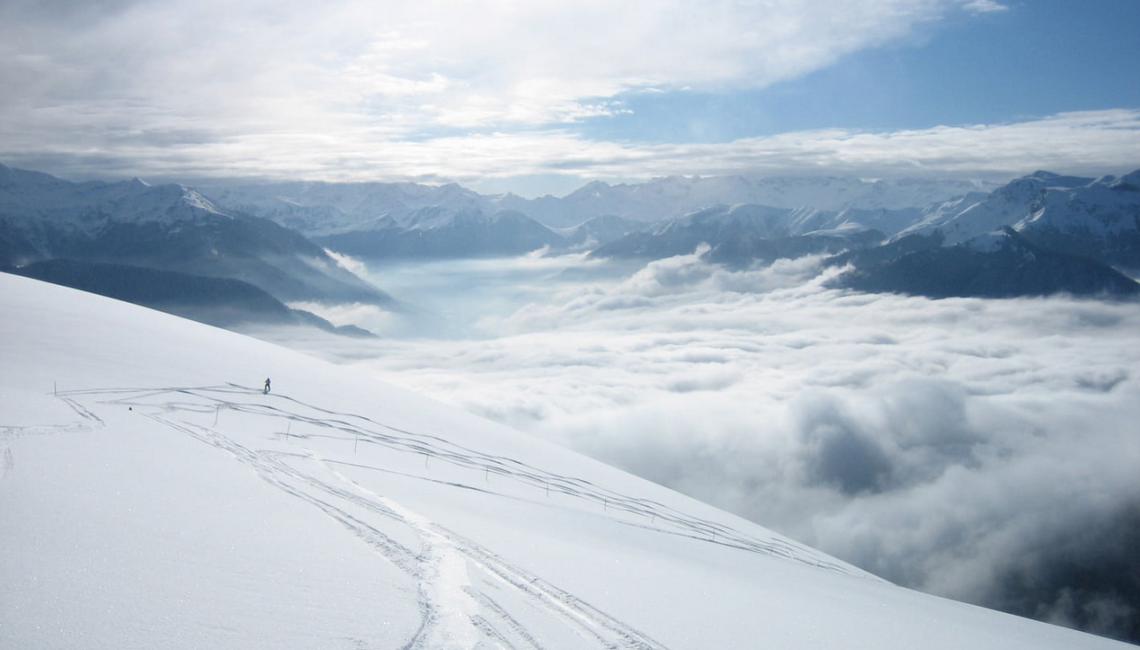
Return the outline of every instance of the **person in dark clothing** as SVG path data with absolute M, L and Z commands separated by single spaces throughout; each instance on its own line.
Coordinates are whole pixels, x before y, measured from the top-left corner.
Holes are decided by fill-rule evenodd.
M 265 381 L 264 386 L 263 393 L 267 395 L 270 391 L 271 387 L 271 383 L 270 378 L 267 377 Z

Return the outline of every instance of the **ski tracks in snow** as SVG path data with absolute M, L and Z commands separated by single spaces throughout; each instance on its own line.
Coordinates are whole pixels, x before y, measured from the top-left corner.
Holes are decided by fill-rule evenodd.
M 248 397 L 256 391 L 234 386 L 203 387 L 137 388 L 73 391 L 59 396 L 90 428 L 104 423 L 83 401 L 90 400 L 106 405 L 130 406 L 134 412 L 162 426 L 229 453 L 271 485 L 321 511 L 410 578 L 421 621 L 419 628 L 403 647 L 413 649 L 502 647 L 509 648 L 582 647 L 660 649 L 665 645 L 483 547 L 403 505 L 360 484 L 337 468 L 352 464 L 326 458 L 309 448 L 256 449 L 239 441 L 249 439 L 222 414 L 228 411 L 320 426 L 373 443 L 465 465 L 461 453 L 446 447 L 444 438 L 408 433 L 380 437 L 349 422 L 362 416 L 339 414 L 295 402 L 292 410 L 256 402 L 244 402 L 234 396 Z M 511 476 L 505 465 L 514 461 L 487 456 L 496 475 Z M 293 440 L 324 436 L 288 434 Z M 303 410 L 315 410 L 320 417 L 304 415 Z
M 317 459 L 331 474 L 360 493 L 382 504 L 403 518 L 405 523 L 414 528 L 425 545 L 428 580 L 426 587 L 440 604 L 442 638 L 427 638 L 425 648 L 447 647 L 455 639 L 475 640 L 480 633 L 506 647 L 543 647 L 531 632 L 487 593 L 473 585 L 468 572 L 469 568 L 531 600 L 533 604 L 573 631 L 581 642 L 609 648 L 665 648 L 662 644 L 533 575 L 511 564 L 495 553 L 362 486 L 334 468 L 322 459 Z M 475 647 L 472 642 L 459 647 Z M 486 610 L 485 614 L 478 613 L 481 606 Z
M 410 578 L 422 623 L 405 648 L 541 648 L 551 646 L 657 649 L 665 647 L 647 635 L 461 535 L 354 480 L 337 467 L 351 467 L 400 473 L 322 456 L 311 448 L 255 449 L 237 440 L 250 438 L 233 424 L 228 412 L 273 419 L 288 425 L 281 433 L 292 440 L 339 440 L 416 454 L 480 472 L 485 480 L 493 475 L 593 503 L 621 523 L 759 553 L 775 555 L 842 572 L 848 571 L 811 549 L 778 539 L 758 539 L 715 522 L 687 515 L 658 502 L 624 495 L 578 478 L 546 471 L 515 460 L 466 448 L 436 434 L 403 430 L 360 415 L 336 412 L 276 394 L 260 400 L 260 390 L 229 384 L 220 386 L 98 389 L 61 393 L 60 397 L 91 427 L 103 421 L 80 401 L 91 399 L 103 404 L 129 405 L 141 416 L 224 451 L 253 469 L 260 478 L 324 513 Z M 438 481 L 450 485 L 497 494 L 476 485 Z M 308 425 L 305 433 L 291 433 L 294 424 Z M 628 521 L 631 514 L 648 521 L 640 524 Z M 198 422 L 205 415 L 210 424 Z

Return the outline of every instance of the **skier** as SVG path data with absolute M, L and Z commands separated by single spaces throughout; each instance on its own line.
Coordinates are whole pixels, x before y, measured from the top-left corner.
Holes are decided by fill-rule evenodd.
M 271 383 L 270 378 L 267 377 L 264 384 L 263 394 L 269 394 L 271 387 Z

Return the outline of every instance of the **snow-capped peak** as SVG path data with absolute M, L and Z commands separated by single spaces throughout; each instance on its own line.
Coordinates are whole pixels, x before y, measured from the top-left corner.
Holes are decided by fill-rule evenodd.
M 898 237 L 916 234 L 924 235 L 941 232 L 945 246 L 962 243 L 1006 227 L 1022 232 L 1046 229 L 1072 234 L 1087 234 L 1102 238 L 1110 235 L 1137 229 L 1137 216 L 1140 212 L 1140 193 L 1128 190 L 1139 185 L 1140 171 L 1135 171 L 1120 178 L 1108 177 L 1093 179 L 1040 171 L 1015 180 L 987 195 L 969 197 L 932 206 L 918 222 L 899 233 Z

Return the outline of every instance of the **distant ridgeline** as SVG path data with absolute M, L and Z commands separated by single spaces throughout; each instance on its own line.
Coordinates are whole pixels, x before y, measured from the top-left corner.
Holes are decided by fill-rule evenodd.
M 307 183 L 217 184 L 206 189 L 217 202 L 292 226 L 328 248 L 370 260 L 518 255 L 543 248 L 549 252 L 586 251 L 595 258 L 654 259 L 692 253 L 706 243 L 705 260 L 737 268 L 811 254 L 831 256 L 827 263 L 851 266 L 835 284 L 857 290 L 900 292 L 937 297 L 960 296 L 1006 297 L 1064 292 L 1080 295 L 1127 296 L 1137 293 L 1136 283 L 1124 274 L 1140 267 L 1138 174 L 1092 179 L 1038 172 L 1002 186 L 975 182 L 919 180 L 869 181 L 847 178 L 670 177 L 639 184 L 591 183 L 565 197 L 523 198 L 511 195 L 483 196 L 452 184 L 436 187 L 405 183 Z
M 873 181 L 838 178 L 669 177 L 640 184 L 612 185 L 594 182 L 567 196 L 526 199 L 512 195 L 484 196 L 456 185 L 430 186 L 407 183 L 210 183 L 199 191 L 178 185 L 149 186 L 137 180 L 119 183 L 70 183 L 47 175 L 0 167 L 0 263 L 13 267 L 54 259 L 122 265 L 247 282 L 280 301 L 363 302 L 398 310 L 396 302 L 339 265 L 323 248 L 371 261 L 511 256 L 537 251 L 586 253 L 595 258 L 649 260 L 692 253 L 705 244 L 704 259 L 738 269 L 813 253 L 845 269 L 834 284 L 862 291 L 897 292 L 941 298 L 953 296 L 1011 297 L 1063 293 L 1093 296 L 1132 296 L 1140 289 L 1130 277 L 1140 268 L 1140 171 L 1122 177 L 1084 178 L 1038 172 L 996 188 L 983 183 L 919 180 Z M 89 267 L 89 275 L 110 272 L 104 267 Z
M 850 263 L 855 269 L 840 278 L 842 285 L 866 291 L 891 291 L 939 297 L 956 296 L 1008 297 L 1063 292 L 1077 295 L 1136 296 L 1140 287 L 1133 279 L 1140 270 L 1140 170 L 1122 177 L 1078 178 L 1039 172 L 1016 180 L 987 195 L 949 202 L 926 209 L 920 220 L 893 235 L 884 245 L 873 249 L 853 251 L 834 260 L 838 263 Z
M 359 335 L 363 330 L 336 328 L 314 315 L 289 309 L 283 303 L 289 301 L 328 303 L 359 302 L 397 308 L 394 300 L 339 265 L 323 249 L 296 232 L 265 219 L 221 209 L 193 189 L 178 185 L 151 186 L 140 181 L 72 183 L 44 174 L 0 166 L 0 269 L 150 306 L 214 324 L 264 323 L 310 325 L 340 333 Z
M 235 279 L 205 277 L 141 267 L 65 259 L 54 259 L 0 270 L 140 305 L 220 327 L 233 327 L 245 325 L 287 325 L 313 327 L 333 333 L 361 337 L 372 337 L 371 332 L 352 326 L 335 326 L 310 312 L 290 308 L 266 292 L 251 284 Z

